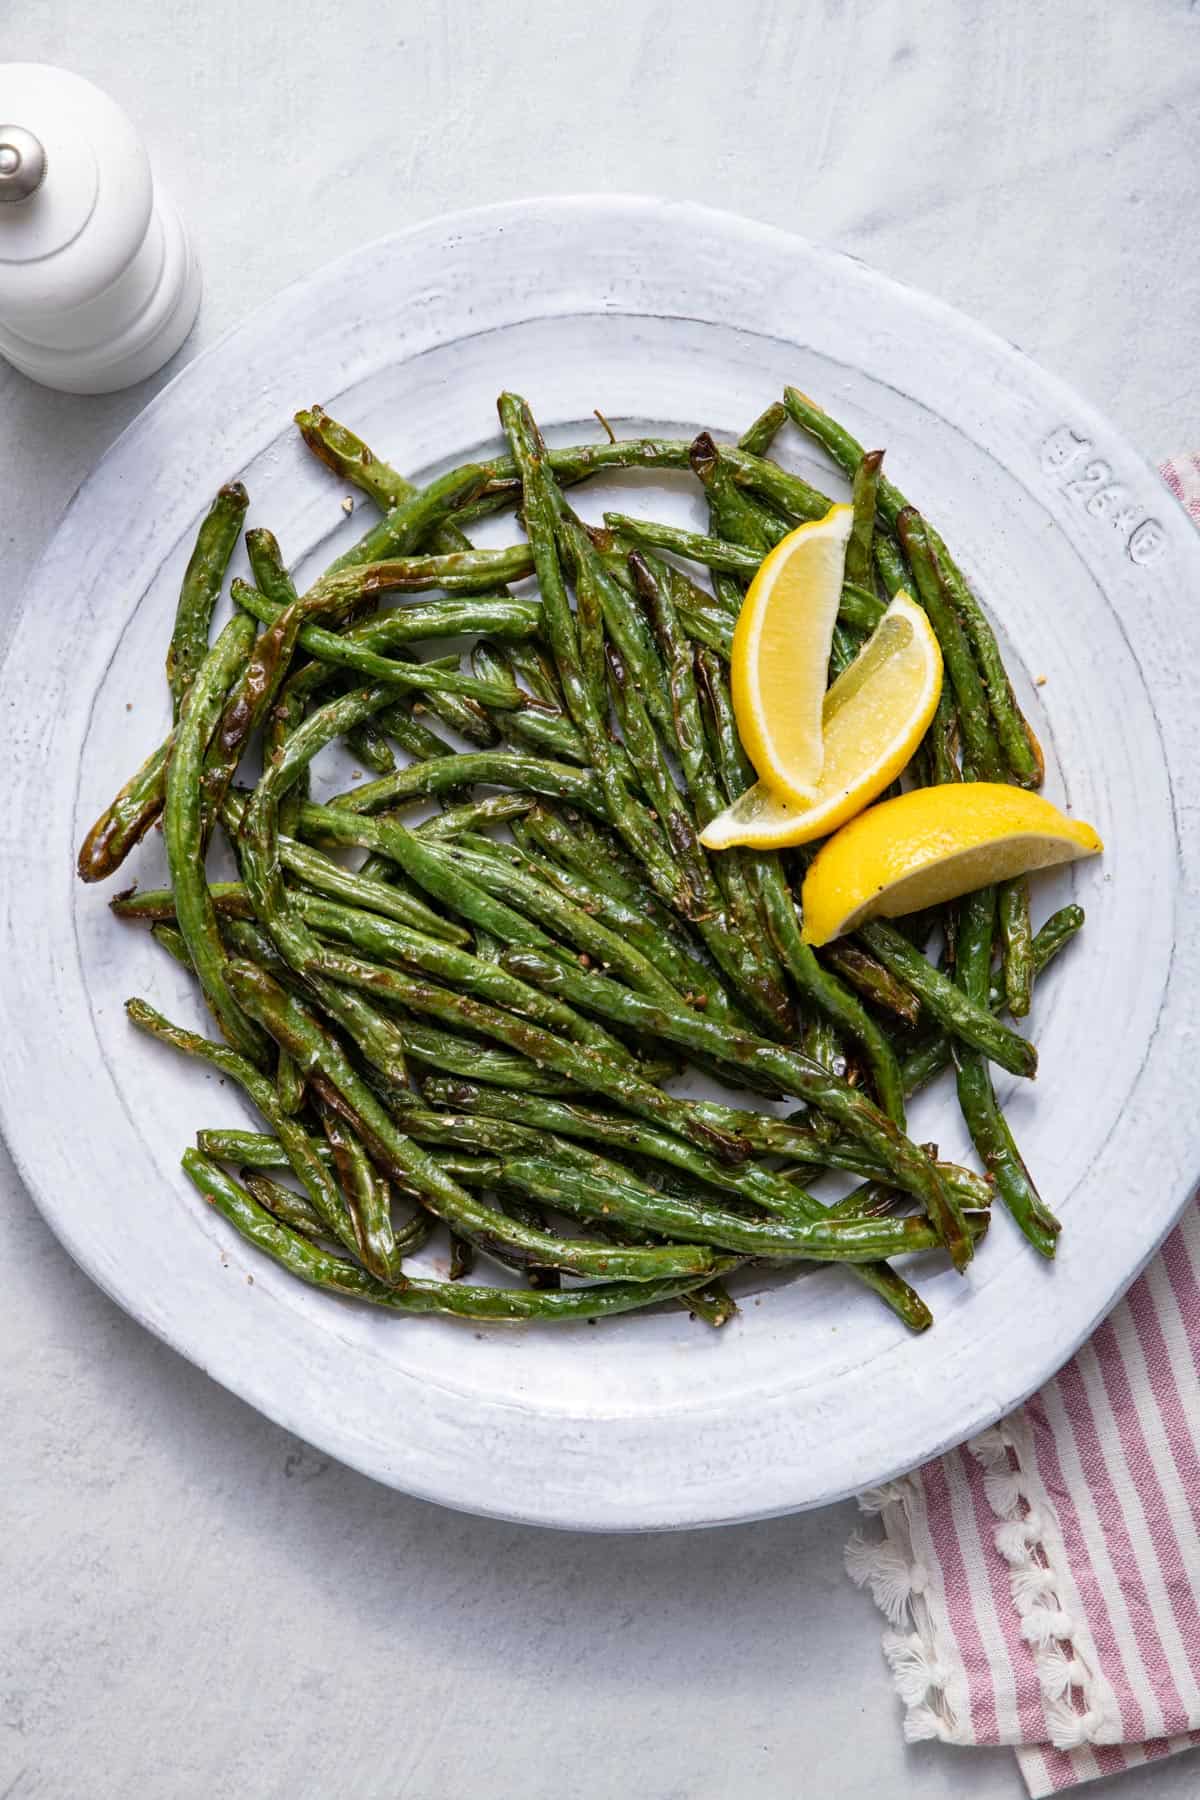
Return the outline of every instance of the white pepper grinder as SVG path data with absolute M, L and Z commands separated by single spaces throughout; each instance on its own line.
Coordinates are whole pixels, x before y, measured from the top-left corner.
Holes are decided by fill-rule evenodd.
M 152 374 L 181 346 L 194 321 L 200 301 L 200 274 L 177 211 L 153 176 L 145 149 L 127 115 L 101 90 L 69 71 L 41 64 L 0 63 L 0 355 L 37 382 L 71 393 L 104 393 L 126 387 Z

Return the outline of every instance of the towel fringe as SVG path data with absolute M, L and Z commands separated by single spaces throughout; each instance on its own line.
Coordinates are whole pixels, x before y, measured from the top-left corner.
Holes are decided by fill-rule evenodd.
M 863 1491 L 858 1497 L 857 1503 L 861 1512 L 870 1515 L 878 1515 L 886 1506 L 900 1504 L 910 1498 L 913 1492 L 912 1478 L 906 1476 Z
M 928 1569 L 915 1552 L 912 1539 L 912 1513 L 924 1505 L 920 1482 L 911 1476 L 876 1487 L 859 1497 L 862 1512 L 880 1516 L 884 1536 L 872 1539 L 855 1530 L 843 1554 L 848 1575 L 858 1587 L 865 1587 L 891 1627 L 908 1627 L 884 1631 L 881 1643 L 897 1694 L 905 1709 L 903 1727 L 906 1742 L 935 1739 L 962 1744 L 971 1743 L 966 1677 L 957 1657 L 942 1657 L 934 1613 L 928 1593 L 932 1581 Z
M 856 1531 L 847 1544 L 844 1555 L 846 1570 L 856 1585 L 867 1587 L 876 1605 L 892 1625 L 899 1626 L 907 1620 L 912 1593 L 923 1591 L 926 1571 L 919 1565 L 911 1564 L 897 1545 L 887 1539 L 870 1542 Z
M 983 1467 L 985 1496 L 998 1521 L 993 1534 L 996 1550 L 1009 1566 L 1010 1592 L 1020 1620 L 1021 1637 L 1029 1645 L 1038 1679 L 1050 1742 L 1061 1751 L 1091 1744 L 1120 1742 L 1123 1734 L 1107 1685 L 1099 1679 L 1089 1632 L 1064 1604 L 1067 1587 L 1055 1553 L 1062 1553 L 1057 1524 L 1036 1470 L 1031 1446 L 1022 1442 L 1026 1424 L 1019 1414 L 969 1441 L 965 1447 Z
M 1058 1749 L 1121 1742 L 1123 1734 L 1110 1687 L 1097 1673 L 1095 1650 L 1085 1621 L 1075 1619 L 1064 1600 L 1074 1591 L 1063 1577 L 1063 1551 L 1056 1515 L 1042 1488 L 1023 1416 L 1018 1414 L 970 1440 L 964 1448 L 983 1467 L 985 1496 L 995 1517 L 993 1544 L 1008 1567 L 1011 1595 L 1041 1690 L 1048 1740 Z M 945 1619 L 939 1585 L 914 1550 L 915 1531 L 925 1541 L 925 1495 L 918 1475 L 909 1475 L 868 1490 L 858 1499 L 862 1513 L 880 1518 L 881 1537 L 854 1531 L 845 1549 L 846 1571 L 857 1586 L 867 1589 L 888 1624 L 881 1641 L 897 1695 L 905 1708 L 904 1734 L 908 1743 L 933 1738 L 962 1745 L 973 1742 L 968 1679 Z
M 908 1744 L 933 1739 L 940 1739 L 944 1737 L 944 1733 L 941 1720 L 933 1708 L 923 1704 L 907 1708 L 903 1724 L 903 1737 Z

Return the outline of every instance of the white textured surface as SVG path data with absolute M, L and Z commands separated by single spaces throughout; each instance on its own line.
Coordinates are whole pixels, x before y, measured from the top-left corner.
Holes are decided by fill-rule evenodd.
M 0 1793 L 7 1796 L 280 1794 L 451 1795 L 484 1773 L 495 1793 L 610 1795 L 634 1784 L 650 1796 L 924 1793 L 1002 1800 L 1021 1791 L 1009 1759 L 901 1749 L 868 1605 L 842 1584 L 837 1556 L 849 1509 L 708 1536 L 638 1542 L 566 1539 L 468 1521 L 402 1499 L 302 1451 L 127 1322 L 69 1265 L 8 1176 L 3 1388 L 7 1426 L 3 1532 L 6 1564 Z M 123 9 L 104 17 L 74 1 L 25 9 L 6 54 L 72 62 L 127 105 L 188 212 L 209 280 L 201 343 L 304 268 L 388 227 L 455 205 L 539 190 L 639 186 L 726 205 L 826 238 L 966 306 L 1073 381 L 1155 456 L 1195 435 L 1200 270 L 1187 183 L 1196 156 L 1195 7 L 1165 0 L 1097 15 L 1083 3 L 1023 6 L 1016 23 L 972 6 L 761 6 L 742 15 L 701 5 L 612 6 L 597 80 L 597 17 L 537 6 L 425 9 L 347 4 L 311 35 L 286 22 L 282 8 Z M 3 375 L 4 593 L 11 595 L 78 480 L 140 398 L 74 403 Z M 1129 1796 L 1191 1794 L 1196 1771 L 1185 1762 L 1126 1781 Z

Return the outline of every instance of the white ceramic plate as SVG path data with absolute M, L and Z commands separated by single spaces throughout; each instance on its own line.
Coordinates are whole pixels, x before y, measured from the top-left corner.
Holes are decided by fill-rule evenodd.
M 1106 1312 L 1173 1223 L 1200 1168 L 1192 1007 L 1196 972 L 1200 540 L 1150 469 L 1082 402 L 1008 346 L 947 309 L 846 260 L 779 233 L 695 208 L 638 200 L 572 198 L 472 212 L 367 247 L 289 290 L 180 375 L 129 429 L 74 500 L 29 587 L 4 672 L 2 1122 L 32 1194 L 71 1253 L 130 1313 L 271 1417 L 378 1479 L 460 1508 L 560 1526 L 638 1529 L 743 1519 L 826 1502 L 900 1471 L 982 1428 L 1048 1378 Z M 711 1334 L 674 1311 L 567 1329 L 485 1328 L 384 1316 L 305 1289 L 245 1248 L 189 1189 L 177 1159 L 198 1126 L 246 1121 L 231 1091 L 130 1031 L 121 1003 L 133 991 L 201 1024 L 186 978 L 72 873 L 81 833 L 165 725 L 162 660 L 178 583 L 198 517 L 219 482 L 239 474 L 289 556 L 320 564 L 343 519 L 340 487 L 307 457 L 288 421 L 295 407 L 319 399 L 414 475 L 427 475 L 495 441 L 494 397 L 505 384 L 525 392 L 555 440 L 594 435 L 597 405 L 619 429 L 738 431 L 789 380 L 819 397 L 869 444 L 886 446 L 891 474 L 936 520 L 1000 625 L 1018 685 L 1048 752 L 1048 794 L 1098 824 L 1107 855 L 1038 890 L 1039 912 L 1073 893 L 1088 908 L 1088 928 L 1041 986 L 1034 1009 L 1042 1072 L 1036 1085 L 1005 1084 L 1013 1127 L 1065 1229 L 1057 1265 L 1043 1267 L 1002 1217 L 966 1280 L 933 1265 L 921 1281 L 937 1324 L 918 1340 L 837 1270 L 761 1290 L 726 1331 Z M 914 1108 L 913 1133 L 967 1154 L 952 1095 L 941 1089 Z M 699 517 L 685 486 L 641 499 L 626 481 L 624 503 Z M 152 838 L 129 867 L 152 880 L 162 854 Z M 794 441 L 787 452 L 808 473 L 821 467 Z

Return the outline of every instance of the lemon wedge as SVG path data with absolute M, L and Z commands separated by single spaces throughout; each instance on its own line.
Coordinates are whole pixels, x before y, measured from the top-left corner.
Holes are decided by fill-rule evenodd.
M 849 505 L 835 505 L 820 519 L 800 526 L 783 538 L 765 558 L 750 584 L 734 630 L 731 655 L 732 698 L 740 737 L 759 778 L 776 792 L 798 804 L 813 802 L 823 765 L 822 712 L 831 644 L 843 579 L 845 552 L 854 513 Z
M 827 943 L 873 917 L 897 917 L 950 900 L 989 884 L 1102 851 L 1102 841 L 1091 825 L 1067 817 L 1041 795 L 1004 784 L 966 782 L 913 790 L 861 812 L 826 842 L 811 863 L 801 891 L 805 940 L 816 947 Z
M 902 592 L 896 596 L 857 658 L 827 690 L 822 708 L 823 766 L 814 801 L 807 808 L 775 793 L 761 780 L 708 824 L 700 839 L 710 850 L 742 845 L 758 848 L 787 847 L 827 836 L 859 812 L 898 776 L 916 750 L 935 712 L 942 686 L 942 658 L 937 639 L 923 610 Z

